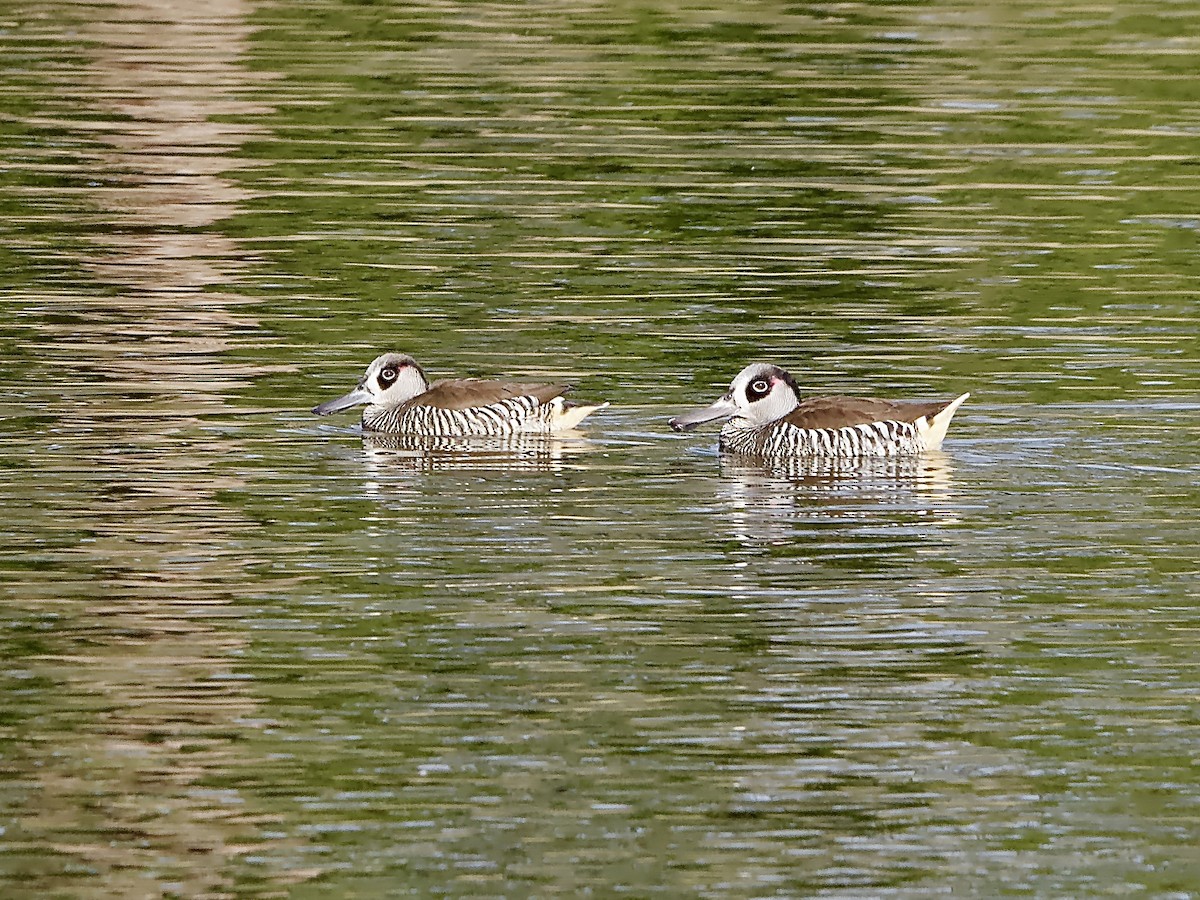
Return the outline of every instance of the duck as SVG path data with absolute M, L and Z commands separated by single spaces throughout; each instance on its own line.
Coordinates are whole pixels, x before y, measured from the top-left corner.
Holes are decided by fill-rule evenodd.
M 720 432 L 719 446 L 722 452 L 769 458 L 812 457 L 887 457 L 913 455 L 940 449 L 955 412 L 971 395 L 966 392 L 951 400 L 919 401 L 873 399 L 836 396 L 803 398 L 791 373 L 776 365 L 756 362 L 743 368 L 731 383 L 729 391 L 707 407 L 676 416 L 668 421 L 675 431 L 689 431 L 706 422 L 727 418 Z
M 566 401 L 563 395 L 571 389 L 567 384 L 524 383 L 473 378 L 445 379 L 430 383 L 423 369 L 412 356 L 394 351 L 382 354 L 372 361 L 358 385 L 351 392 L 313 407 L 313 414 L 325 416 L 365 403 L 361 424 L 365 432 L 431 436 L 505 436 L 523 434 L 550 434 L 570 430 L 591 414 L 609 404 L 577 404 Z

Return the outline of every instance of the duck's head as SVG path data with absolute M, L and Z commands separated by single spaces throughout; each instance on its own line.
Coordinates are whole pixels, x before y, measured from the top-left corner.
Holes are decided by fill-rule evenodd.
M 761 426 L 785 416 L 800 404 L 799 390 L 793 378 L 786 370 L 770 364 L 756 363 L 745 367 L 732 381 L 729 391 L 708 407 L 683 414 L 671 419 L 669 424 L 676 431 L 690 430 L 701 424 L 718 419 L 734 417 L 746 420 L 751 427 Z
M 428 382 L 422 369 L 411 356 L 395 352 L 388 352 L 376 358 L 368 367 L 365 374 L 355 389 L 341 397 L 321 403 L 312 410 L 316 415 L 327 415 L 361 404 L 390 407 L 399 405 L 425 392 L 428 388 Z

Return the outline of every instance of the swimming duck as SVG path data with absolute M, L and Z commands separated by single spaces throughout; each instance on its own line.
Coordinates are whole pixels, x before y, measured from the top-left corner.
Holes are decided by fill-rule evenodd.
M 795 381 L 787 371 L 775 365 L 757 363 L 745 367 L 734 379 L 728 392 L 706 408 L 682 414 L 669 421 L 675 431 L 689 430 L 703 423 L 728 417 L 721 430 L 719 445 L 726 452 L 767 457 L 813 456 L 894 456 L 915 454 L 940 448 L 955 411 L 970 396 L 967 392 L 950 401 L 898 401 L 831 396 L 802 399 Z
M 570 385 L 505 382 L 472 378 L 440 380 L 430 384 L 424 372 L 411 356 L 391 351 L 374 359 L 356 388 L 344 396 L 320 404 L 311 410 L 318 415 L 327 415 L 361 404 L 367 404 L 361 419 L 364 431 L 436 436 L 546 434 L 571 429 L 590 414 L 609 404 L 572 404 L 563 398 Z

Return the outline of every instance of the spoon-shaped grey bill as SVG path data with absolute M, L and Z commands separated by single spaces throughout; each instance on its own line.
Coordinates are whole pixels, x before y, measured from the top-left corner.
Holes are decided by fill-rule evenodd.
M 354 390 L 338 398 L 327 401 L 318 405 L 311 410 L 315 415 L 328 415 L 361 404 L 370 402 L 372 398 L 371 392 L 361 385 Z
M 690 430 L 704 423 L 719 419 L 728 418 L 737 413 L 737 407 L 729 396 L 724 396 L 705 408 L 684 413 L 669 420 L 670 426 L 676 431 L 683 431 Z

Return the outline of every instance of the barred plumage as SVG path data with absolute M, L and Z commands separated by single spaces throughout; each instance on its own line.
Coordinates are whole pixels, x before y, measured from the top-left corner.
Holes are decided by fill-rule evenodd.
M 720 433 L 720 448 L 728 452 L 765 456 L 889 457 L 919 453 L 927 449 L 915 424 L 895 421 L 865 423 L 837 428 L 804 429 L 777 420 L 764 426 L 752 426 L 744 419 L 738 418 L 726 423 Z
M 406 404 L 396 407 L 370 407 L 364 413 L 362 424 L 365 431 L 453 437 L 474 435 L 495 437 L 531 433 L 547 433 L 554 430 L 554 415 L 562 403 L 541 404 L 534 397 L 522 396 L 481 406 L 464 409 L 443 409 L 438 407 Z

